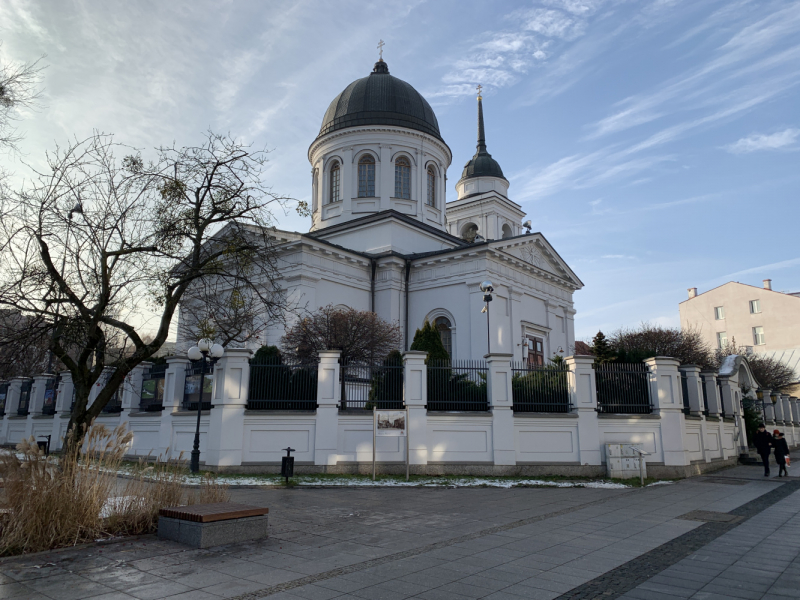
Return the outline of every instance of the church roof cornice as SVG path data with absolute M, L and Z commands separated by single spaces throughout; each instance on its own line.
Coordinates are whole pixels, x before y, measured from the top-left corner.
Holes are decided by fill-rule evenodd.
M 393 209 L 389 209 L 334 225 L 309 233 L 302 235 L 316 239 L 325 239 L 321 236 L 338 233 L 354 228 L 370 224 L 389 219 L 397 220 L 431 234 L 459 247 L 469 245 L 466 241 L 434 227 L 421 222 L 414 218 L 399 212 Z
M 319 137 L 311 144 L 308 150 L 308 160 L 313 164 L 315 155 L 321 146 L 332 140 L 343 137 L 351 137 L 355 133 L 371 132 L 384 133 L 400 133 L 407 136 L 418 138 L 435 147 L 446 155 L 449 163 L 452 162 L 452 152 L 448 145 L 442 140 L 426 133 L 401 127 L 385 126 L 360 126 L 331 132 Z

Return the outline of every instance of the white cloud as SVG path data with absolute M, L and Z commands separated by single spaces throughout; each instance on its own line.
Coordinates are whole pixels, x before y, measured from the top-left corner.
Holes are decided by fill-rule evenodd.
M 726 146 L 725 149 L 729 152 L 736 154 L 741 154 L 764 150 L 768 150 L 787 149 L 793 147 L 795 143 L 800 135 L 800 129 L 789 128 L 782 131 L 771 134 L 755 134 L 740 139 L 736 142 Z
M 602 255 L 601 258 L 606 259 L 627 259 L 629 260 L 637 258 L 635 256 L 619 254 L 608 254 L 606 255 Z

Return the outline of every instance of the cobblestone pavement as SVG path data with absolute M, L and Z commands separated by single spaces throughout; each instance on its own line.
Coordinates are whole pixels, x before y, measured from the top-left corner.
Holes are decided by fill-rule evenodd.
M 310 599 L 395 600 L 414 598 L 450 600 L 480 598 L 500 600 L 571 598 L 772 598 L 796 585 L 800 566 L 800 496 L 798 480 L 758 478 L 758 467 L 741 467 L 718 474 L 640 490 L 613 490 L 573 488 L 453 489 L 394 488 L 352 489 L 233 490 L 233 500 L 270 507 L 270 539 L 198 551 L 148 536 L 136 541 L 72 549 L 0 561 L 0 598 L 71 600 L 189 599 L 284 600 Z M 775 535 L 782 539 L 781 553 L 775 553 Z

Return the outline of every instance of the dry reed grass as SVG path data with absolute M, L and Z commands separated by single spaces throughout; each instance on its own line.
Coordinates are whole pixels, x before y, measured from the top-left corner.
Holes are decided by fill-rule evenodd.
M 57 459 L 45 457 L 32 438 L 19 442 L 16 453 L 0 453 L 0 472 L 5 484 L 0 501 L 5 509 L 0 526 L 0 555 L 31 552 L 72 545 L 104 537 L 147 533 L 156 530 L 159 508 L 185 504 L 228 501 L 229 497 L 227 486 L 218 484 L 213 474 L 205 474 L 198 491 L 184 487 L 185 463 L 182 459 L 158 460 L 150 464 L 141 459 L 131 478 L 119 479 L 117 475 L 133 436 L 123 424 L 112 430 L 96 423 L 88 428 L 82 447 Z

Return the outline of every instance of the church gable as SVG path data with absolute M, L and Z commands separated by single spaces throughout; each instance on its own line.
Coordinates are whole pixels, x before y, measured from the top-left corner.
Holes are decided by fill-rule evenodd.
M 506 242 L 501 240 L 492 243 L 493 247 L 522 261 L 537 268 L 567 280 L 579 288 L 584 286 L 577 276 L 561 258 L 543 236 L 539 234 L 532 234 L 515 238 L 511 241 Z

